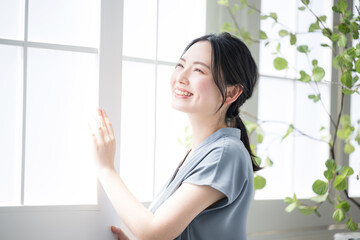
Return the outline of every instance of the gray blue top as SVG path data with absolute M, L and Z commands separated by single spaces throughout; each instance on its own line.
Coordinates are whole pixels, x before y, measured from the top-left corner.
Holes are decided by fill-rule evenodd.
M 207 185 L 212 187 L 223 193 L 226 197 L 201 212 L 186 228 L 176 240 L 207 240 L 211 239 L 232 240 L 246 240 L 246 223 L 248 211 L 253 195 L 253 177 L 252 162 L 248 152 L 240 139 L 240 130 L 236 128 L 222 128 L 217 131 L 208 137 L 195 148 L 183 167 L 181 168 L 172 182 L 169 180 L 149 208 L 154 214 L 159 207 L 164 202 L 172 195 L 183 182 L 199 185 Z

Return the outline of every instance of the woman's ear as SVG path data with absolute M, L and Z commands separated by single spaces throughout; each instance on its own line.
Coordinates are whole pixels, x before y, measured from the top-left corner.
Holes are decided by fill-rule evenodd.
M 231 86 L 227 87 L 227 97 L 225 103 L 226 104 L 230 104 L 236 101 L 241 94 L 242 94 L 243 90 L 243 86 L 241 85 L 233 85 L 235 86 Z

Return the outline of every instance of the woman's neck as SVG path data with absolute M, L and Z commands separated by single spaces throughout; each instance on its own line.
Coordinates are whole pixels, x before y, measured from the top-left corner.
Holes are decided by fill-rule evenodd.
M 194 149 L 204 140 L 209 136 L 218 130 L 227 127 L 227 126 L 224 121 L 220 121 L 218 118 L 214 117 L 206 117 L 200 118 L 202 117 L 196 117 L 188 114 L 188 115 L 192 129 L 193 136 L 193 140 L 192 149 Z

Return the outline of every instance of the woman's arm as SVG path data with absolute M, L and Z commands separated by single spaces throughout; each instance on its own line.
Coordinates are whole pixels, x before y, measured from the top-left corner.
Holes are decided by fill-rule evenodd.
M 106 193 L 120 217 L 137 239 L 141 240 L 144 239 L 148 240 L 157 239 L 175 239 L 198 214 L 212 204 L 225 197 L 224 194 L 209 186 L 200 186 L 187 183 L 183 183 L 175 193 L 153 214 L 138 201 L 127 188 L 116 171 L 113 164 L 115 153 L 115 140 L 111 124 L 106 114 L 102 115 L 100 111 L 98 117 L 90 125 L 94 142 L 95 157 L 98 167 L 98 177 Z

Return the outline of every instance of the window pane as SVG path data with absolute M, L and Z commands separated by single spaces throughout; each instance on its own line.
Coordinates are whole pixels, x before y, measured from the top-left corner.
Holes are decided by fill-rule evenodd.
M 284 56 L 280 55 L 278 57 L 285 57 L 289 64 L 289 70 L 277 71 L 273 66 L 273 59 L 278 56 L 273 55 L 274 52 L 276 52 L 276 48 L 278 44 L 278 41 L 270 41 L 270 44 L 268 46 L 264 46 L 264 44 L 260 44 L 259 70 L 262 75 L 277 76 L 285 77 L 283 76 L 292 77 L 295 75 L 294 66 L 295 68 L 295 56 L 296 48 L 294 51 L 293 47 L 290 47 L 289 41 L 289 37 L 285 37 L 280 40 L 278 33 L 280 30 L 286 28 L 279 24 L 275 24 L 272 20 L 268 19 L 266 20 L 261 20 L 260 24 L 260 28 L 267 33 L 269 39 L 279 39 L 281 47 L 279 51 L 283 54 L 287 54 Z M 296 31 L 296 22 L 297 2 L 296 0 L 290 0 L 286 1 L 280 0 L 274 0 L 272 1 L 261 1 L 261 11 L 267 15 L 271 12 L 276 12 L 278 17 L 278 21 L 282 23 L 286 23 L 286 26 L 290 29 L 285 29 L 288 31 Z M 261 42 L 267 42 L 265 40 Z
M 100 7 L 99 0 L 71 0 L 53 1 L 29 0 L 29 41 L 47 42 L 52 43 L 74 45 L 94 47 L 97 48 L 99 43 L 99 33 Z
M 360 175 L 360 147 L 358 143 L 356 142 L 352 142 L 353 146 L 355 147 L 355 151 L 349 156 L 349 165 L 353 168 L 355 173 L 349 178 L 349 195 L 352 197 L 360 197 L 360 193 L 359 180 L 357 180 L 355 176 Z M 357 128 L 359 132 L 360 130 L 360 124 L 356 121 L 360 120 L 360 110 L 359 106 L 360 100 L 360 95 L 355 93 L 351 95 L 351 123 L 356 126 L 356 130 Z
M 144 58 L 155 59 L 156 49 L 156 23 L 157 5 L 156 0 L 142 0 L 138 1 L 128 0 L 124 0 L 124 14 L 123 55 L 126 56 Z
M 257 154 L 264 159 L 268 156 L 273 160 L 274 165 L 261 171 L 260 175 L 264 176 L 267 180 L 266 187 L 260 191 L 256 191 L 255 199 L 280 199 L 293 194 L 292 182 L 293 168 L 293 156 L 294 142 L 293 135 L 290 135 L 281 142 L 281 139 L 286 132 L 289 124 L 294 121 L 294 94 L 295 90 L 293 81 L 281 79 L 261 77 L 259 83 L 258 92 L 258 118 L 262 121 L 270 121 L 262 125 L 265 135 L 263 143 L 258 145 Z
M 199 37 L 205 33 L 206 9 L 206 0 L 196 0 L 198 1 L 186 0 L 180 2 L 176 0 L 159 0 L 159 20 L 158 24 L 159 26 L 158 33 L 159 31 L 158 42 L 158 59 L 161 60 L 175 62 L 180 58 L 181 54 L 188 43 L 195 38 Z
M 295 87 L 295 104 L 293 108 L 293 113 L 295 116 L 295 121 L 294 123 L 297 128 L 309 136 L 320 139 L 329 135 L 330 120 L 327 112 L 330 112 L 330 84 L 320 84 L 316 87 L 314 83 L 307 84 L 297 81 Z M 321 179 L 325 180 L 323 173 L 326 170 L 325 163 L 329 156 L 329 150 L 328 143 L 314 140 L 295 132 L 293 159 L 294 163 L 293 168 L 294 192 L 296 192 L 298 197 L 307 198 L 311 197 L 315 195 L 312 190 L 312 185 L 315 180 Z M 321 99 L 322 103 L 319 101 L 315 103 L 307 97 L 311 94 L 317 95 L 320 91 L 321 95 Z M 324 130 L 320 130 L 322 126 L 326 128 Z
M 184 140 L 185 136 L 184 130 L 185 126 L 190 126 L 188 119 L 186 114 L 172 109 L 170 105 L 171 101 L 170 80 L 170 76 L 175 67 L 163 66 L 159 65 L 158 68 L 157 93 L 157 111 L 156 144 L 156 154 L 155 177 L 155 193 L 159 192 L 169 177 L 171 177 L 179 163 L 184 158 L 186 151 L 185 145 L 180 143 L 179 140 Z
M 22 56 L 22 48 L 18 47 L 0 45 L 0 107 L 4 114 L 1 114 L 0 123 L 0 196 L 0 205 L 16 205 L 20 203 L 20 178 L 22 143 L 21 145 L 22 113 L 22 66 L 21 62 Z
M 123 62 L 121 117 L 120 164 L 120 175 L 133 194 L 141 201 L 151 201 L 153 194 L 154 132 L 155 120 L 155 79 L 154 64 L 137 63 L 125 61 Z
M 28 58 L 27 100 L 26 123 L 25 193 L 25 205 L 88 204 L 95 204 L 97 200 L 97 183 L 89 150 L 88 124 L 89 115 L 98 104 L 98 72 L 97 55 L 91 54 L 29 48 Z
M 0 38 L 5 38 L 18 40 L 22 40 L 24 35 L 24 0 L 1 0 L 0 3 Z
M 311 139 L 300 134 L 297 130 L 299 130 L 307 135 L 319 140 L 329 134 L 329 119 L 327 112 L 330 108 L 330 85 L 326 84 L 313 85 L 313 83 L 307 84 L 293 80 L 261 77 L 259 85 L 259 112 L 258 116 L 261 121 L 270 121 L 262 124 L 265 134 L 264 142 L 258 145 L 258 155 L 265 160 L 268 155 L 273 160 L 274 165 L 261 171 L 261 173 L 267 180 L 267 185 L 263 190 L 256 192 L 256 199 L 279 199 L 289 196 L 296 192 L 298 198 L 307 198 L 313 196 L 312 185 L 315 180 L 323 177 L 323 172 L 325 169 L 325 163 L 329 156 L 329 149 L 327 143 Z M 316 94 L 321 91 L 321 102 L 314 103 L 312 100 L 308 99 L 308 94 Z M 290 123 L 297 129 L 282 141 L 281 139 L 286 133 Z M 323 125 L 326 130 L 319 131 Z

